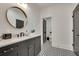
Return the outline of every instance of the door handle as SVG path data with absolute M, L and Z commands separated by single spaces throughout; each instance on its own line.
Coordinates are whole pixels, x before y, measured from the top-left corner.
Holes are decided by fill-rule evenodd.
M 6 51 L 2 51 L 5 53 L 9 52 L 5 50 Z
M 73 33 L 75 30 L 72 30 Z
M 44 33 L 46 33 L 45 31 Z
M 78 36 L 79 36 L 79 35 L 75 35 Z
M 51 31 L 50 34 L 52 33 Z

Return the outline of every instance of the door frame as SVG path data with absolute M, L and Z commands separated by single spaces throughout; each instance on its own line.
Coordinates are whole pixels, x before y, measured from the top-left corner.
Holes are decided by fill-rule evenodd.
M 43 42 L 43 19 L 50 18 L 51 18 L 52 21 L 52 17 L 51 16 L 49 17 L 45 17 L 41 18 L 41 45 L 45 44 Z
M 43 18 L 41 18 L 41 47 L 44 43 L 43 42 L 43 19 L 45 19 L 45 17 Z
M 45 17 L 43 18 L 41 18 L 41 47 L 44 43 L 43 42 L 43 19 L 45 19 Z
M 47 41 L 47 22 L 45 18 L 43 18 L 43 43 L 45 43 Z M 44 25 L 46 28 L 44 29 Z M 45 24 L 44 24 L 45 21 Z M 44 30 L 46 30 L 44 31 Z M 45 32 L 45 33 L 44 32 Z M 45 36 L 45 37 L 44 37 Z

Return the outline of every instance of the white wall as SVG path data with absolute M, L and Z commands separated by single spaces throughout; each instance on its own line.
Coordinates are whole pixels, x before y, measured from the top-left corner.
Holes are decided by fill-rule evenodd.
M 71 50 L 73 50 L 72 44 L 73 42 L 73 32 L 72 34 L 73 25 L 72 12 L 75 7 L 77 4 L 57 4 L 44 8 L 42 8 L 41 13 L 41 18 L 49 17 L 50 15 L 52 18 L 52 46 L 66 49 Z M 41 20 L 42 20 L 43 19 L 41 19 Z
M 6 17 L 6 13 L 7 9 L 13 6 L 19 6 L 16 4 L 6 4 L 8 3 L 1 4 L 0 2 L 0 35 L 2 35 L 4 33 L 9 33 L 16 34 L 21 32 L 25 32 L 27 30 L 28 31 L 32 31 L 30 30 L 35 29 L 35 33 L 40 33 L 40 19 L 39 21 L 40 17 L 38 16 L 40 16 L 39 12 L 40 14 L 39 9 L 36 5 L 32 4 L 27 4 L 27 8 L 25 10 L 26 14 L 27 12 L 28 21 L 27 25 L 23 28 L 21 29 L 17 29 L 11 26 L 7 21 Z
M 41 32 L 40 29 L 41 28 L 40 25 L 40 10 L 38 6 L 36 4 L 28 3 L 28 4 L 27 8 L 28 6 L 27 10 L 28 18 L 27 30 L 32 31 L 30 30 L 36 29 L 36 33 L 40 33 Z
M 52 29 L 51 24 L 52 26 L 51 21 L 51 17 L 50 19 L 46 19 L 46 33 L 47 37 L 50 37 L 50 33 Z

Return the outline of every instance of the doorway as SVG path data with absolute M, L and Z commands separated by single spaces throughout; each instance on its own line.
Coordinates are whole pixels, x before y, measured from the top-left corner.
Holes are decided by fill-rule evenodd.
M 47 18 L 43 18 L 43 42 L 44 44 L 47 40 L 51 42 L 52 44 L 52 28 L 51 17 L 45 17 Z
M 48 40 L 51 42 L 52 42 L 52 24 L 51 17 L 47 17 L 46 20 L 47 23 L 46 26 L 47 37 L 46 35 L 47 39 Z
M 43 19 L 43 43 L 47 42 L 46 41 L 46 21 L 47 20 Z

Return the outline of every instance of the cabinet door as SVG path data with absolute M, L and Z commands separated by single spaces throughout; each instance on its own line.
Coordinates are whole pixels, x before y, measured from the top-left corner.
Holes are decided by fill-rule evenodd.
M 17 47 L 14 43 L 14 45 L 10 45 L 2 48 L 0 48 L 0 55 L 3 56 L 17 56 Z
M 28 51 L 27 41 L 22 41 L 24 42 L 20 42 L 18 46 L 18 56 L 28 56 L 29 52 Z
M 41 37 L 39 36 L 40 37 L 36 37 L 35 40 L 35 55 L 39 55 L 38 54 L 41 50 Z
M 17 56 L 17 52 L 15 48 L 12 48 L 8 50 L 4 50 L 4 54 L 3 52 L 2 56 Z
M 30 56 L 34 56 L 35 55 L 34 50 L 34 39 L 32 39 L 34 38 L 30 39 L 27 41 L 28 43 L 29 55 Z

